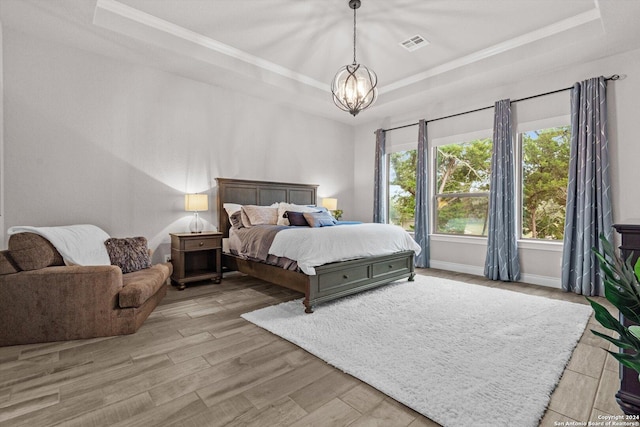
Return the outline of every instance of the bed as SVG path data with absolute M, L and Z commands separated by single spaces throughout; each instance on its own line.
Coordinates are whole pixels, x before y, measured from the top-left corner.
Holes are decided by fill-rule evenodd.
M 283 287 L 298 291 L 304 294 L 305 313 L 311 313 L 317 304 L 360 292 L 405 278 L 412 282 L 415 276 L 414 261 L 414 251 L 409 250 L 389 254 L 331 263 L 315 267 L 315 275 L 308 275 L 298 271 L 287 270 L 276 266 L 246 259 L 227 252 L 223 253 L 223 265 L 226 270 L 238 271 Z M 228 238 L 231 225 L 224 208 L 225 203 L 266 206 L 280 202 L 293 203 L 299 205 L 317 205 L 317 185 L 217 178 L 217 207 L 219 226 L 224 238 Z

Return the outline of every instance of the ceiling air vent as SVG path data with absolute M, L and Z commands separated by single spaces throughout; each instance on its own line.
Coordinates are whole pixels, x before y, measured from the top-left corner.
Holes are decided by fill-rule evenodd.
M 400 45 L 410 52 L 415 50 L 421 47 L 425 46 L 430 43 L 423 37 L 419 35 L 415 35 L 406 40 L 401 42 Z

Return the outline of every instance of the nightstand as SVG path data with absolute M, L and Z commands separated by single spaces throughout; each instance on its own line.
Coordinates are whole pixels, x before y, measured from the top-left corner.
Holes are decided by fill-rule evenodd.
M 172 281 L 179 285 L 179 290 L 184 290 L 186 283 L 211 279 L 216 283 L 220 283 L 222 276 L 222 263 L 221 259 L 222 251 L 222 233 L 216 232 L 204 232 L 202 233 L 170 233 L 171 239 L 171 259 L 173 267 Z

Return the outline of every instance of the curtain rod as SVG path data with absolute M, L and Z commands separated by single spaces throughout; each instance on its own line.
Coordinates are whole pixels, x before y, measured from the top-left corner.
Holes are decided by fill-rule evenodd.
M 427 123 L 433 122 L 458 116 L 481 111 L 489 109 L 494 108 L 494 105 L 483 107 L 476 109 L 454 114 L 446 116 L 428 120 L 426 120 L 426 124 Z M 526 97 L 510 101 L 512 103 L 533 99 L 539 97 L 557 93 L 569 90 L 573 88 L 573 86 L 565 88 L 556 90 Z M 384 132 L 395 130 L 418 125 L 419 122 L 414 123 L 387 129 L 383 129 Z M 612 76 L 605 78 L 605 81 L 621 79 L 619 78 L 621 77 L 617 74 L 612 75 Z

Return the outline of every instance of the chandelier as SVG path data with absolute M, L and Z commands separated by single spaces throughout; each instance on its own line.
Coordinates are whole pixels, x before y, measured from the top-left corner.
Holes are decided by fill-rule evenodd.
M 361 0 L 349 0 L 348 4 L 353 11 L 353 63 L 342 67 L 337 73 L 332 82 L 331 89 L 333 100 L 337 107 L 345 111 L 347 111 L 355 117 L 359 112 L 367 108 L 373 104 L 377 98 L 377 77 L 375 73 L 362 64 L 358 64 L 356 60 L 356 11 L 361 5 Z

